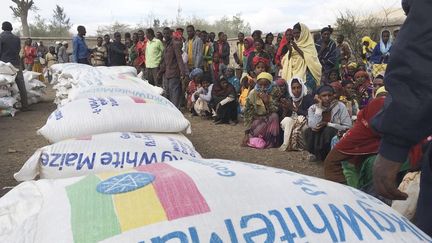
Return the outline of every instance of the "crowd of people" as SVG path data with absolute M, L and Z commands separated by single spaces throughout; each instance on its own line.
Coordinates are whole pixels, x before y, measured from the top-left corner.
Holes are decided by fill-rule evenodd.
M 400 78 L 406 78 L 404 69 L 397 70 L 396 63 L 410 66 L 417 71 L 416 62 L 423 67 L 432 61 L 408 46 L 407 41 L 395 42 L 399 31 L 382 30 L 379 43 L 366 36 L 359 40 L 362 45 L 360 62 L 356 62 L 353 50 L 340 34 L 333 40 L 333 29 L 329 26 L 325 27 L 317 34 L 313 35 L 305 23 L 296 23 L 293 27 L 276 36 L 271 33 L 264 36 L 261 30 L 256 30 L 249 36 L 238 32 L 238 42 L 230 47 L 225 32 L 214 33 L 195 29 L 193 25 L 186 26 L 186 35 L 183 28 L 172 29 L 168 27 L 157 33 L 150 29 L 124 34 L 124 43 L 120 33 L 97 38 L 97 45 L 93 48 L 88 48 L 85 40 L 86 30 L 84 26 L 78 26 L 78 33 L 73 40 L 72 61 L 95 66 L 114 66 L 127 65 L 134 66 L 150 84 L 162 87 L 165 95 L 176 107 L 183 108 L 192 115 L 211 120 L 217 125 L 222 124 L 237 125 L 240 119 L 244 120 L 245 131 L 240 145 L 258 149 L 277 148 L 283 151 L 308 151 L 310 161 L 324 161 L 324 178 L 359 188 L 376 196 L 373 187 L 373 178 L 379 193 L 390 199 L 399 199 L 405 197 L 389 182 L 408 170 L 419 166 L 423 147 L 430 139 L 418 136 L 412 139 L 406 131 L 391 128 L 399 125 L 392 106 L 409 113 L 413 118 L 421 116 L 400 103 L 391 101 L 401 97 L 388 97 L 384 82 L 392 84 L 393 93 L 407 86 Z M 24 65 L 27 70 L 34 70 L 36 56 L 44 56 L 46 63 L 65 62 L 67 43 L 57 47 L 45 48 L 41 42 L 37 48 L 28 39 L 24 48 Z M 411 28 L 400 34 L 406 39 L 421 38 L 423 31 L 417 30 L 419 18 L 407 16 Z M 426 88 L 431 86 L 425 83 L 430 71 L 423 69 L 416 74 L 424 79 L 413 81 Z M 418 59 L 409 63 L 404 60 L 405 52 L 412 54 Z M 407 89 L 411 103 L 416 101 L 414 89 Z M 404 143 L 394 140 L 401 134 L 407 134 Z M 414 10 L 419 17 L 427 13 L 418 7 Z M 373 169 L 376 162 L 379 168 L 393 168 L 389 171 Z M 411 148 L 410 156 L 395 157 L 395 154 L 406 155 Z M 405 4 L 404 9 L 408 15 L 410 4 Z M 430 196 L 423 196 L 424 203 L 430 200 Z M 376 177 L 382 174 L 390 177 L 382 179 Z M 422 6 L 431 7 L 429 3 L 418 3 Z M 8 37 L 3 33 L 1 37 L 2 42 Z M 394 65 L 387 69 L 391 59 Z M 393 113 L 388 113 L 385 109 L 393 109 Z M 2 61 L 6 54 L 1 50 Z M 399 47 L 393 48 L 393 43 L 398 43 Z M 235 48 L 232 57 L 230 48 Z M 12 30 L 6 26 L 5 32 Z

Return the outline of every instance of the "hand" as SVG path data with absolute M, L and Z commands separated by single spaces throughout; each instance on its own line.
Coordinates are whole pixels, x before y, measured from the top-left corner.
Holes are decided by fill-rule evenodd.
M 320 99 L 319 95 L 315 95 L 314 98 L 314 100 L 316 103 L 321 105 L 322 104 L 322 100 Z
M 262 100 L 266 105 L 269 101 L 269 97 L 270 98 L 268 94 L 266 93 L 258 93 L 258 97 L 262 99 Z
M 321 129 L 327 126 L 328 123 L 326 122 L 320 122 L 317 124 L 317 128 L 320 129 Z
M 375 190 L 378 194 L 388 199 L 395 200 L 406 200 L 408 196 L 407 194 L 402 192 L 397 189 L 396 182 L 396 177 L 400 170 L 402 163 L 395 162 L 387 159 L 379 155 L 378 155 L 375 161 L 373 172 L 373 182 Z

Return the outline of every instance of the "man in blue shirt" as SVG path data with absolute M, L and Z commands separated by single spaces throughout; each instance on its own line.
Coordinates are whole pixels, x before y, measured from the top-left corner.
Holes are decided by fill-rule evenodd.
M 27 91 L 26 90 L 19 53 L 21 49 L 20 39 L 12 33 L 13 28 L 10 22 L 2 22 L 2 29 L 3 31 L 0 35 L 0 61 L 5 62 L 5 63 L 9 62 L 18 70 L 17 73 L 16 79 L 15 81 L 18 87 L 20 93 L 21 101 L 22 106 L 21 111 L 28 111 Z
M 73 62 L 90 65 L 89 61 L 89 57 L 90 51 L 87 46 L 85 42 L 84 36 L 86 35 L 86 31 L 85 27 L 81 25 L 77 27 L 78 34 L 74 37 L 72 42 L 73 46 Z

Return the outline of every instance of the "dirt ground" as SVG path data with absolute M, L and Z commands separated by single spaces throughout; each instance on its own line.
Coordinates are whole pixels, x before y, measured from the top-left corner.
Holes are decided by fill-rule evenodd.
M 185 116 L 191 121 L 193 133 L 188 136 L 200 154 L 205 158 L 218 158 L 243 161 L 276 167 L 309 175 L 320 177 L 322 176 L 322 164 L 311 163 L 306 160 L 306 154 L 301 152 L 281 152 L 276 149 L 258 150 L 239 146 L 243 133 L 244 126 L 241 123 L 236 126 L 226 125 L 215 125 L 210 121 L 187 115 Z M 14 179 L 13 174 L 18 171 L 28 158 L 39 148 L 49 144 L 43 137 L 36 134 L 36 131 L 45 124 L 47 118 L 52 111 L 55 110 L 55 106 L 52 102 L 53 93 L 50 89 L 48 92 L 48 102 L 36 104 L 31 106 L 31 111 L 23 113 L 19 112 L 13 117 L 0 117 L 0 197 L 2 196 L 14 186 L 18 184 Z

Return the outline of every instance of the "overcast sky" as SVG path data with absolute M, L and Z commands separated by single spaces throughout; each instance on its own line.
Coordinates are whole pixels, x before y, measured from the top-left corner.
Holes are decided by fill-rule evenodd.
M 150 13 L 162 20 L 167 19 L 172 20 L 176 18 L 178 6 L 182 7 L 182 17 L 189 17 L 196 16 L 207 20 L 211 22 L 225 16 L 231 16 L 237 13 L 242 13 L 243 18 L 250 23 L 252 30 L 260 29 L 266 32 L 281 32 L 297 22 L 303 22 L 312 29 L 318 29 L 334 23 L 339 13 L 349 9 L 361 14 L 370 13 L 381 11 L 385 8 L 400 8 L 400 0 L 251 0 L 247 1 L 241 0 L 218 0 L 212 1 L 202 0 L 95 0 L 34 0 L 36 5 L 39 9 L 38 14 L 47 19 L 51 18 L 55 4 L 62 6 L 74 25 L 74 33 L 75 26 L 81 24 L 87 27 L 88 34 L 95 34 L 98 26 L 110 24 L 116 21 L 133 25 L 146 22 Z M 5 6 L 14 4 L 9 0 L 0 0 L 1 4 L 0 13 L 1 21 L 12 21 L 16 27 L 20 24 L 19 20 L 13 19 L 11 10 Z M 30 24 L 36 13 L 31 12 L 29 18 Z

